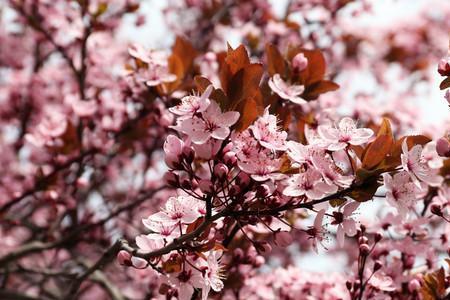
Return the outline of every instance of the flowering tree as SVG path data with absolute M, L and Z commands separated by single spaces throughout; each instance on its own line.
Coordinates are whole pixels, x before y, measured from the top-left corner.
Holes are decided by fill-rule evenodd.
M 283 16 L 277 15 L 267 0 L 170 1 L 164 12 L 167 23 L 176 36 L 171 49 L 153 50 L 139 44 L 128 44 L 116 37 L 124 17 L 134 16 L 138 27 L 146 24 L 135 0 L 10 0 L 2 7 L 13 20 L 0 19 L 0 117 L 1 125 L 0 234 L 0 299 L 11 299 L 327 299 L 448 299 L 450 283 L 448 272 L 450 233 L 450 153 L 449 120 L 425 126 L 423 109 L 416 105 L 417 99 L 438 88 L 431 83 L 435 74 L 443 77 L 439 88 L 446 91 L 444 97 L 450 104 L 450 58 L 447 49 L 450 8 L 439 1 L 418 12 L 414 22 L 404 21 L 375 31 L 365 25 L 349 26 L 353 19 L 372 15 L 372 1 L 289 1 Z M 345 257 L 341 269 L 302 268 L 301 258 L 307 256 L 318 262 L 319 257 Z M 355 80 L 364 73 L 372 88 L 362 87 Z M 239 41 L 235 46 L 226 43 L 230 34 Z

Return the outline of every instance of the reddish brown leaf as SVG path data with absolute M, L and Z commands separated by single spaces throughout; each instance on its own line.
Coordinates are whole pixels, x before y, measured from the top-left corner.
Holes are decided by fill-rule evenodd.
M 366 169 L 372 169 L 382 162 L 386 157 L 391 152 L 394 141 L 390 123 L 388 119 L 385 118 L 384 117 L 376 138 L 373 142 L 369 144 L 364 154 L 362 162 L 363 163 L 362 167 Z
M 450 77 L 448 77 L 444 79 L 440 84 L 440 89 L 443 90 L 449 88 L 450 88 Z
M 321 94 L 339 89 L 339 85 L 331 81 L 327 80 L 323 80 L 318 82 L 317 82 L 307 87 L 307 88 L 302 97 L 306 99 L 307 100 L 311 100 L 315 99 Z
M 268 68 L 269 75 L 272 76 L 276 74 L 284 75 L 286 70 L 286 63 L 284 59 L 278 50 L 277 47 L 272 44 L 266 44 L 266 52 Z

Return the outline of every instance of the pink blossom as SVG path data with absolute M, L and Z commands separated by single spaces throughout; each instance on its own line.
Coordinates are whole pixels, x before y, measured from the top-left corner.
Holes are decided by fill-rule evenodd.
M 379 272 L 376 272 L 370 279 L 368 283 L 374 288 L 375 288 L 382 291 L 386 291 L 388 292 L 396 290 L 395 285 L 394 287 L 394 282 L 391 277 Z
M 363 128 L 356 128 L 356 124 L 351 118 L 345 117 L 339 123 L 338 128 L 326 125 L 322 125 L 318 127 L 318 132 L 321 138 L 327 142 L 328 142 L 328 150 L 333 151 L 341 150 L 346 148 L 349 144 L 354 145 L 360 145 L 366 143 L 374 133 L 371 129 Z
M 212 289 L 217 292 L 221 291 L 225 285 L 222 280 L 223 276 L 222 273 L 222 269 L 219 263 L 220 255 L 221 257 L 221 252 L 217 251 L 210 251 L 207 258 L 207 268 L 204 276 L 205 280 L 204 286 L 202 289 L 202 300 L 206 300 L 209 293 L 210 289 Z
M 308 102 L 300 97 L 299 97 L 304 91 L 304 85 L 289 85 L 283 80 L 279 74 L 275 74 L 269 81 L 268 84 L 272 91 L 282 98 L 290 101 L 297 104 L 304 104 Z
M 316 216 L 314 222 L 313 226 L 310 226 L 308 230 L 305 232 L 309 235 L 309 239 L 312 239 L 312 246 L 315 252 L 319 252 L 318 251 L 317 243 L 319 243 L 323 246 L 322 241 L 323 243 L 325 232 L 325 231 L 322 224 L 324 215 L 325 215 L 326 209 L 322 209 L 318 211 Z
M 416 145 L 411 148 L 411 150 L 408 150 L 407 142 L 405 138 L 402 144 L 402 152 L 401 156 L 402 166 L 404 170 L 408 172 L 413 182 L 420 188 L 420 181 L 424 182 L 431 186 L 439 186 L 442 182 L 443 178 L 437 174 L 437 170 L 430 169 L 427 162 L 424 158 L 422 153 L 423 147 L 420 145 Z
M 285 145 L 287 134 L 285 131 L 281 131 L 278 129 L 276 116 L 269 114 L 269 107 L 267 107 L 264 112 L 263 116 L 259 117 L 249 128 L 253 134 L 256 140 L 258 140 L 261 145 L 262 146 L 273 151 L 277 150 L 281 151 L 286 149 L 286 145 Z
M 172 135 L 167 136 L 167 137 L 163 147 L 165 154 L 165 161 L 167 165 L 171 168 L 176 169 L 177 165 L 180 161 L 182 152 L 183 152 L 184 142 L 177 137 L 173 135 Z
M 324 182 L 322 177 L 320 173 L 312 168 L 308 168 L 306 172 L 295 174 L 288 179 L 287 180 L 287 187 L 283 190 L 283 194 L 287 196 L 291 196 L 296 197 L 300 196 L 305 195 L 310 199 L 318 199 L 322 198 L 327 195 L 335 193 L 338 189 L 336 185 L 332 184 L 328 184 Z
M 167 201 L 164 208 L 161 212 L 156 213 L 150 216 L 148 219 L 151 222 L 156 222 L 169 225 L 173 224 L 182 223 L 189 224 L 195 221 L 199 217 L 201 216 L 198 210 L 199 205 L 199 200 L 196 199 L 190 196 L 180 196 L 176 197 L 170 197 Z
M 319 152 L 313 152 L 311 155 L 311 160 L 314 167 L 321 173 L 323 177 L 325 182 L 329 184 L 335 184 L 341 187 L 345 188 L 349 187 L 352 183 L 354 179 L 354 175 L 344 175 L 342 170 L 333 162 L 332 158 L 328 155 L 323 155 Z
M 169 108 L 169 111 L 184 118 L 188 118 L 191 117 L 197 113 L 202 113 L 207 109 L 210 104 L 209 96 L 210 96 L 213 90 L 213 86 L 211 84 L 200 97 L 195 95 L 183 97 L 180 104 L 174 107 Z
M 357 231 L 356 226 L 356 222 L 351 216 L 355 210 L 359 207 L 360 203 L 355 201 L 354 201 L 345 205 L 342 212 L 337 212 L 333 213 L 335 220 L 331 223 L 337 225 L 336 239 L 337 239 L 339 245 L 342 247 L 344 246 L 345 236 L 346 235 L 351 237 L 355 235 Z
M 417 198 L 418 188 L 410 179 L 410 177 L 407 172 L 403 171 L 392 176 L 388 173 L 383 174 L 384 183 L 386 190 L 386 197 L 389 203 L 396 208 L 401 216 L 406 216 L 408 210 L 414 206 Z
M 230 133 L 229 127 L 236 123 L 239 118 L 239 113 L 232 111 L 222 113 L 220 107 L 215 101 L 211 101 L 211 102 L 207 109 L 203 112 L 201 116 L 196 116 L 190 119 L 180 120 L 173 128 L 188 135 L 192 142 L 198 144 L 203 144 L 210 138 L 221 140 L 227 138 Z

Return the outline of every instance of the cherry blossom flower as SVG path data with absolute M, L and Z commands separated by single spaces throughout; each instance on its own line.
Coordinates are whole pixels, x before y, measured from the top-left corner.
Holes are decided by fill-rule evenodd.
M 202 288 L 204 285 L 204 280 L 199 271 L 188 265 L 183 271 L 176 274 L 169 274 L 168 279 L 172 286 L 178 290 L 178 300 L 190 300 L 194 292 L 194 288 Z
M 173 128 L 188 135 L 192 142 L 198 144 L 203 144 L 210 138 L 221 140 L 227 138 L 230 133 L 229 127 L 236 123 L 239 118 L 239 113 L 232 111 L 222 113 L 220 107 L 215 101 L 211 101 L 211 102 L 207 109 L 202 113 L 201 117 L 194 117 L 189 119 L 181 120 Z
M 349 187 L 352 183 L 354 179 L 354 175 L 343 175 L 343 171 L 337 166 L 336 166 L 331 157 L 327 155 L 323 155 L 319 152 L 312 152 L 311 156 L 311 160 L 313 165 L 322 175 L 326 183 L 331 184 L 335 184 L 339 186 L 344 188 Z
M 416 145 L 411 148 L 409 151 L 406 139 L 405 139 L 402 144 L 402 150 L 401 159 L 403 168 L 410 176 L 415 185 L 420 188 L 421 186 L 420 181 L 424 182 L 431 186 L 438 186 L 442 183 L 443 179 L 440 175 L 439 177 L 437 170 L 434 170 L 429 167 L 427 162 L 424 158 L 422 153 L 423 147 L 420 145 Z
M 322 139 L 329 143 L 328 150 L 333 151 L 341 150 L 346 148 L 349 144 L 354 145 L 360 145 L 368 142 L 372 135 L 373 135 L 373 131 L 371 129 L 363 128 L 357 128 L 355 123 L 350 117 L 344 117 L 339 123 L 337 129 L 331 126 L 325 125 L 320 125 L 318 128 L 318 133 Z
M 289 85 L 283 80 L 279 74 L 275 74 L 269 81 L 268 84 L 272 91 L 282 98 L 290 101 L 296 104 L 305 104 L 308 102 L 299 96 L 304 92 L 304 85 Z
M 386 196 L 387 200 L 391 205 L 395 207 L 401 216 L 406 216 L 408 210 L 414 206 L 417 198 L 418 188 L 410 179 L 410 177 L 407 172 L 404 171 L 397 173 L 393 176 L 385 172 L 383 175 L 384 184 L 386 189 Z
M 217 292 L 221 291 L 224 286 L 222 279 L 223 278 L 222 271 L 221 267 L 219 263 L 219 259 L 221 255 L 221 251 L 210 251 L 207 258 L 207 268 L 204 275 L 205 279 L 205 285 L 202 289 L 202 300 L 206 300 L 209 293 L 210 289 L 212 289 Z
M 288 179 L 287 180 L 287 187 L 283 190 L 283 194 L 287 196 L 297 197 L 299 196 L 306 195 L 310 199 L 319 199 L 336 192 L 338 188 L 335 184 L 328 184 L 324 182 L 322 177 L 320 173 L 313 169 L 309 168 L 304 173 L 295 174 Z
M 394 287 L 394 282 L 391 277 L 388 276 L 380 272 L 376 272 L 370 279 L 368 283 L 374 288 L 375 288 L 382 291 L 388 291 L 388 292 L 396 290 L 395 285 Z
M 177 163 L 180 161 L 182 152 L 183 152 L 184 142 L 177 137 L 173 135 L 169 135 L 166 139 L 163 147 L 165 154 L 165 161 L 167 165 L 171 168 L 175 169 L 177 167 Z
M 324 215 L 325 215 L 326 209 L 322 209 L 318 211 L 316 216 L 314 222 L 313 226 L 310 226 L 308 230 L 305 231 L 309 235 L 309 239 L 313 240 L 312 241 L 312 245 L 313 249 L 317 254 L 318 250 L 317 243 L 319 243 L 323 246 L 322 242 L 323 242 L 325 234 L 325 231 L 322 224 Z
M 330 224 L 337 225 L 336 239 L 337 239 L 339 246 L 344 247 L 345 235 L 350 236 L 350 237 L 355 235 L 357 231 L 356 227 L 356 223 L 354 219 L 350 217 L 357 208 L 358 208 L 361 203 L 354 201 L 347 204 L 343 207 L 343 211 L 333 212 L 334 221 Z
M 209 96 L 210 96 L 213 90 L 213 86 L 211 84 L 201 96 L 192 95 L 183 97 L 180 104 L 174 107 L 169 108 L 169 111 L 175 114 L 180 116 L 179 119 L 183 119 L 191 117 L 197 113 L 202 113 L 207 109 L 210 104 Z
M 170 197 L 167 201 L 163 210 L 150 216 L 148 219 L 150 222 L 154 222 L 161 223 L 169 225 L 173 224 L 182 223 L 189 224 L 193 222 L 199 217 L 201 216 L 198 209 L 199 204 L 197 203 L 200 201 L 190 196 L 180 196 L 176 197 Z
M 249 128 L 253 134 L 256 140 L 258 140 L 261 145 L 262 146 L 273 151 L 277 150 L 281 151 L 286 149 L 286 145 L 285 145 L 287 134 L 285 131 L 279 131 L 278 129 L 276 116 L 269 114 L 269 107 L 267 107 L 264 112 L 263 116 L 259 117 Z

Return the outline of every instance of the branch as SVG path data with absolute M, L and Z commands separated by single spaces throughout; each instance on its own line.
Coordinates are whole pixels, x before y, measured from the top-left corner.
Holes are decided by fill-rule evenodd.
M 66 298 L 70 300 L 75 299 L 77 292 L 79 288 L 83 282 L 85 280 L 92 274 L 98 270 L 100 270 L 106 265 L 112 261 L 121 248 L 121 243 L 118 241 L 116 241 L 100 258 L 95 264 L 90 267 L 83 273 L 78 276 L 72 283 L 67 293 Z

